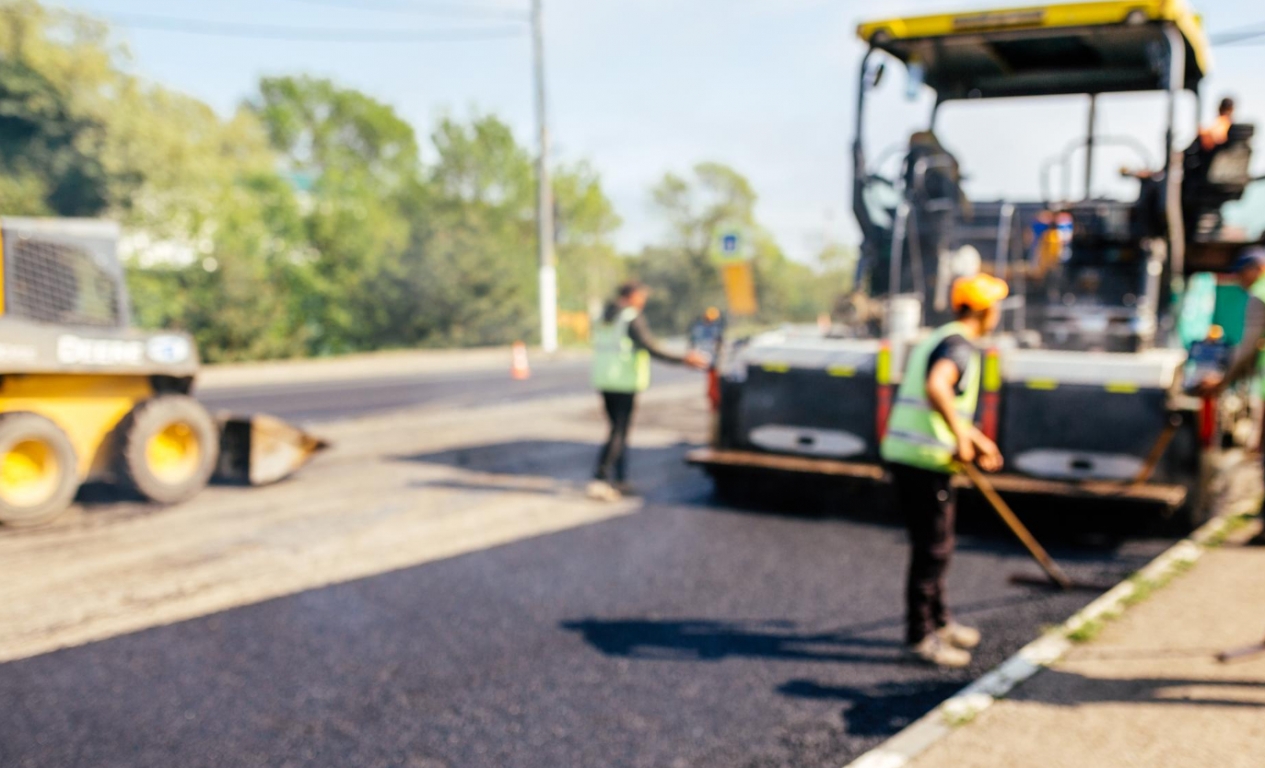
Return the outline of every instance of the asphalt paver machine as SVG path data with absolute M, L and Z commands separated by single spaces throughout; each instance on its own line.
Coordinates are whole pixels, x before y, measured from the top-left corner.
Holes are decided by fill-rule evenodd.
M 168 504 L 191 498 L 216 474 L 230 481 L 258 484 L 276 481 L 296 470 L 324 443 L 271 417 L 212 416 L 191 394 L 200 363 L 193 339 L 184 333 L 140 331 L 129 326 L 129 299 L 117 251 L 120 229 L 113 223 L 92 220 L 2 218 L 0 226 L 0 525 L 27 526 L 46 523 L 68 508 L 83 482 L 114 481 L 153 501 Z
M 1188 346 L 1218 324 L 1232 340 L 1242 330 L 1242 291 L 1217 286 L 1216 278 L 1261 232 L 1241 223 L 1244 201 L 1255 201 L 1265 219 L 1265 186 L 1250 177 L 1252 125 L 1233 125 L 1222 145 L 1179 147 L 1177 135 L 1197 132 L 1197 108 L 1189 125 L 1178 125 L 1179 100 L 1196 101 L 1211 62 L 1200 20 L 1182 0 L 1138 0 L 1057 5 L 884 20 L 860 25 L 858 33 L 867 47 L 859 78 L 852 204 L 863 238 L 856 294 L 842 304 L 842 323 L 833 334 L 774 332 L 736 344 L 721 369 L 714 444 L 689 456 L 713 475 L 721 492 L 737 496 L 758 473 L 833 475 L 871 480 L 883 478 L 878 449 L 907 350 L 925 330 L 950 319 L 949 286 L 956 277 L 981 270 L 1004 277 L 1013 285 L 1001 328 L 986 355 L 978 425 L 1000 444 L 1009 468 L 992 481 L 1002 492 L 1141 500 L 1181 511 L 1192 525 L 1209 514 L 1209 482 L 1222 447 L 1243 435 L 1245 398 L 1235 393 L 1212 403 L 1188 394 Z M 1084 95 L 1089 127 L 1070 147 L 1042 164 L 1040 199 L 971 200 L 964 188 L 973 158 L 955 156 L 940 143 L 936 121 L 946 104 L 963 111 L 1005 100 L 1017 110 L 1035 101 Z M 1116 197 L 1092 194 L 1094 164 L 1108 144 L 1139 146 L 1137 137 L 1105 137 L 1095 124 L 1099 101 L 1110 94 L 1150 94 L 1161 103 L 1163 155 L 1131 173 L 1138 192 Z M 915 90 L 936 95 L 926 124 L 897 147 L 897 168 L 888 172 L 864 141 L 869 96 L 890 69 L 904 69 Z M 1085 194 L 1049 191 L 1050 180 L 1074 158 L 1084 158 Z M 998 132 L 991 142 L 991 163 L 1004 162 L 1017 137 Z

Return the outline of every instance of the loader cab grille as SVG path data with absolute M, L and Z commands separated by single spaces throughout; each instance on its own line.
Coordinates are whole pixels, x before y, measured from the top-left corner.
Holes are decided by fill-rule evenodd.
M 126 325 L 127 308 L 122 279 L 112 248 L 99 238 L 50 235 L 38 231 L 10 230 L 3 231 L 5 315 L 35 322 L 69 326 L 120 327 Z

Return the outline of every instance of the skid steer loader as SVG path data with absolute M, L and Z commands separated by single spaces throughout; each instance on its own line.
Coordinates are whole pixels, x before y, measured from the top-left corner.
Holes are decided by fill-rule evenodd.
M 152 501 L 170 505 L 196 495 L 212 477 L 255 485 L 279 480 L 301 467 L 325 443 L 269 417 L 212 416 L 191 394 L 199 366 L 197 350 L 189 335 L 173 332 L 146 332 L 129 327 L 130 305 L 117 249 L 120 233 L 118 225 L 97 220 L 0 218 L 0 525 L 29 526 L 47 523 L 68 508 L 84 481 L 114 482 Z

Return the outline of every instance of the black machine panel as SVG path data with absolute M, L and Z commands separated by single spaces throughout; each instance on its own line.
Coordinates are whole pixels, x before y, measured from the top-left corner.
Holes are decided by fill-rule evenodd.
M 843 458 L 876 462 L 879 458 L 876 425 L 877 398 L 875 378 L 872 371 L 858 370 L 845 372 L 820 369 L 767 367 L 752 365 L 743 384 L 729 391 L 740 390 L 739 400 L 734 406 L 737 428 L 727 436 L 735 441 L 734 447 L 768 449 L 751 445 L 749 437 L 752 431 L 764 426 L 803 427 L 807 429 L 848 433 L 865 441 L 865 453 Z M 812 453 L 812 446 L 805 446 L 804 453 Z

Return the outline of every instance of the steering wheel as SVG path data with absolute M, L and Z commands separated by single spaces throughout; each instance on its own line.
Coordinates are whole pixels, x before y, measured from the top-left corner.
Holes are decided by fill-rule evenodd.
M 1052 168 L 1059 165 L 1062 169 L 1062 174 L 1067 198 L 1071 198 L 1070 183 L 1071 176 L 1070 163 L 1073 155 L 1078 151 L 1089 146 L 1089 137 L 1075 139 L 1060 153 L 1049 158 L 1041 164 L 1040 183 L 1042 199 L 1048 205 L 1054 201 L 1049 188 Z M 1154 168 L 1153 160 L 1145 145 L 1133 137 L 1125 136 L 1094 136 L 1093 141 L 1094 146 L 1112 146 L 1130 149 L 1136 154 L 1145 168 Z

